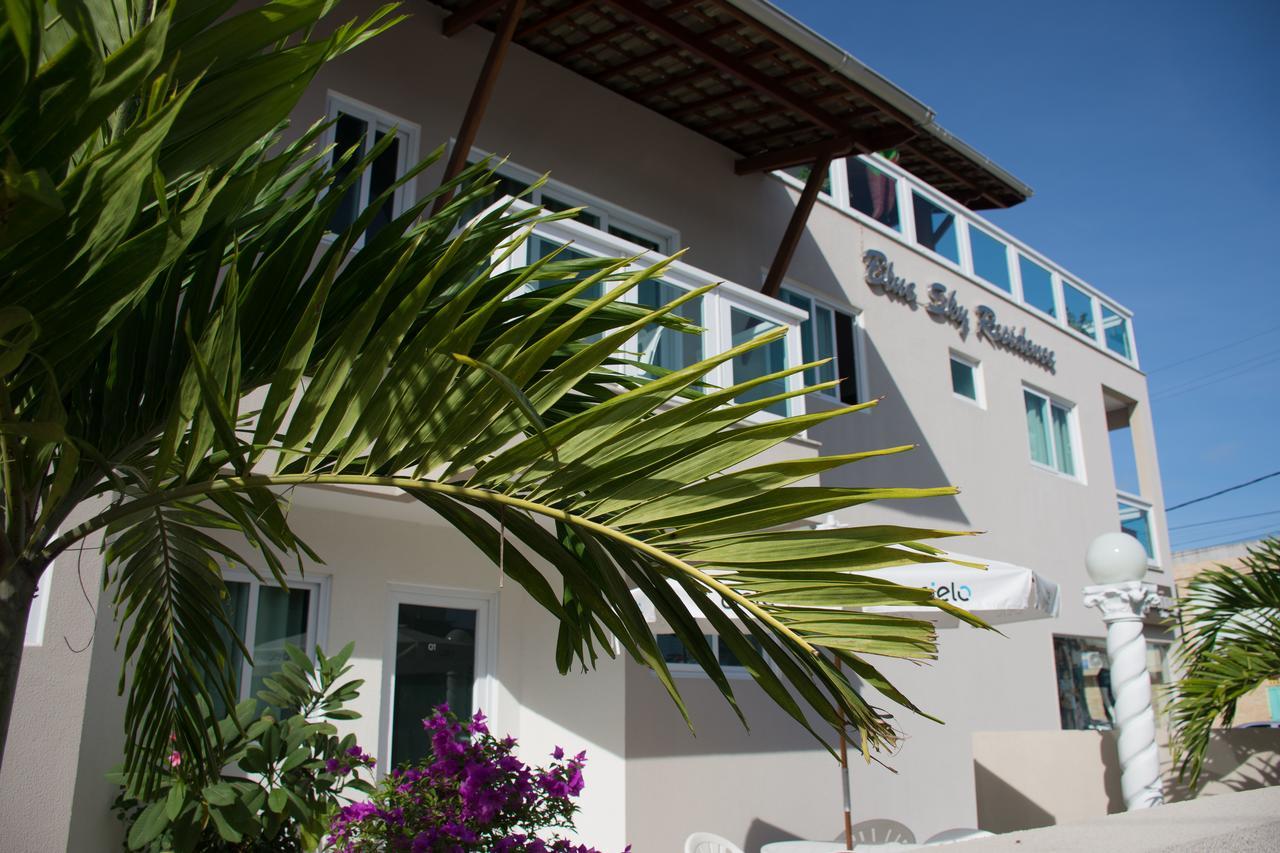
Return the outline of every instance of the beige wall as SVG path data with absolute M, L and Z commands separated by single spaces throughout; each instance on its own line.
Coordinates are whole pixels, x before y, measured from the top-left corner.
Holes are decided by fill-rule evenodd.
M 1000 833 L 1090 819 L 1124 811 L 1115 733 L 1092 731 L 1027 732 L 994 731 L 973 733 L 973 771 L 976 787 L 978 823 L 981 828 Z M 1213 733 L 1206 756 L 1202 785 L 1194 794 L 1171 780 L 1175 778 L 1167 753 L 1162 750 L 1162 772 L 1165 778 L 1166 801 L 1171 802 L 1280 784 L 1280 732 L 1269 730 L 1221 730 Z

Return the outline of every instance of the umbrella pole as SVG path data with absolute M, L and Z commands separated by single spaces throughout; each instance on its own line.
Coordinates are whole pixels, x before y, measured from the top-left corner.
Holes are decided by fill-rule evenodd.
M 851 811 L 851 795 L 848 765 L 848 744 L 845 734 L 843 711 L 838 715 L 841 723 L 839 738 L 840 763 L 843 794 L 843 811 L 845 846 L 847 850 L 853 850 Z M 840 658 L 836 655 L 835 666 L 838 671 L 842 669 Z

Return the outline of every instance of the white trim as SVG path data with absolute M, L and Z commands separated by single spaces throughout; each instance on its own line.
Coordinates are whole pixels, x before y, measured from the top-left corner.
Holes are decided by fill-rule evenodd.
M 662 252 L 675 252 L 681 244 L 679 231 L 671 226 L 622 207 L 605 199 L 547 176 L 542 186 L 523 200 L 534 205 L 541 204 L 542 193 L 548 192 L 559 201 L 564 201 L 575 207 L 582 206 L 587 208 L 587 212 L 600 218 L 602 227 L 592 229 L 603 233 L 615 240 L 621 240 L 641 251 L 650 251 L 608 232 L 610 224 L 658 243 Z M 543 179 L 544 175 L 472 145 L 468 159 L 472 163 L 489 156 L 496 174 L 527 184 Z M 449 140 L 450 152 L 456 144 L 456 137 Z M 579 222 L 584 227 L 592 227 Z
M 454 609 L 472 610 L 476 612 L 475 658 L 475 678 L 472 697 L 473 710 L 483 710 L 487 716 L 494 717 L 498 712 L 498 692 L 497 688 L 499 601 L 497 593 L 461 588 L 399 583 L 388 583 L 384 650 L 382 662 L 382 679 L 377 763 L 379 779 L 391 768 L 391 737 L 394 718 L 394 696 L 399 607 L 403 604 Z
M 982 362 L 978 359 L 968 355 L 953 348 L 949 348 L 948 373 L 948 382 L 952 390 L 952 396 L 985 411 L 987 406 L 984 378 L 982 368 Z M 954 381 L 950 375 L 950 364 L 953 360 L 971 368 L 976 398 L 970 398 L 956 391 L 954 385 Z
M 306 589 L 310 594 L 308 602 L 307 631 L 302 651 L 310 658 L 314 659 L 316 647 L 326 648 L 328 640 L 331 587 L 331 579 L 328 575 L 316 574 L 305 577 L 297 572 L 287 572 L 286 577 L 290 589 Z M 262 587 L 282 588 L 271 580 L 269 574 L 264 574 L 266 581 L 261 580 L 251 572 L 239 569 L 223 568 L 223 583 L 243 583 L 249 587 L 249 598 L 246 610 L 246 624 L 242 641 L 251 653 L 255 650 L 258 597 Z M 251 688 L 253 664 L 247 657 L 241 663 L 239 699 L 253 698 L 247 693 Z
M 325 132 L 324 141 L 326 146 L 336 145 L 336 119 L 339 111 L 366 122 L 365 153 L 374 145 L 377 132 L 395 131 L 401 142 L 397 149 L 396 180 L 400 179 L 411 165 L 418 162 L 421 130 L 419 125 L 367 103 L 329 89 L 326 93 L 326 116 L 331 122 Z M 393 196 L 391 214 L 393 219 L 405 211 L 417 199 L 416 176 L 397 188 Z M 369 205 L 370 175 L 367 169 L 356 187 L 359 201 L 357 211 L 362 211 Z M 361 235 L 353 248 L 363 247 L 364 235 Z M 340 153 L 335 148 L 330 157 Z
M 1037 386 L 1025 382 L 1021 384 L 1024 394 L 1029 393 L 1046 400 L 1048 420 L 1046 422 L 1050 444 L 1051 459 L 1057 460 L 1057 448 L 1052 429 L 1052 407 L 1055 405 L 1067 411 L 1068 426 L 1071 442 L 1071 457 L 1075 473 L 1068 473 L 1059 469 L 1053 465 L 1047 465 L 1036 460 L 1030 454 L 1030 441 L 1028 433 L 1028 459 L 1033 467 L 1053 474 L 1064 479 L 1083 485 L 1087 484 L 1086 473 L 1079 429 L 1078 407 L 1073 403 Z M 1024 426 L 1026 422 L 1025 401 L 1023 401 Z

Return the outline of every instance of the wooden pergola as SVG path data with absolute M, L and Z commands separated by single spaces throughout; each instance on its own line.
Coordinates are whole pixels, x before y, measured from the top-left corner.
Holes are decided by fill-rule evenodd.
M 461 127 L 447 173 L 451 177 L 463 167 L 509 45 L 513 42 L 735 151 L 735 171 L 741 175 L 805 165 L 814 167 L 763 289 L 776 294 L 832 158 L 896 149 L 899 165 L 972 209 L 1008 207 L 1026 199 L 1030 191 L 931 123 L 924 126 L 882 96 L 728 0 L 432 0 L 448 12 L 442 30 L 449 38 L 476 24 L 496 33 Z

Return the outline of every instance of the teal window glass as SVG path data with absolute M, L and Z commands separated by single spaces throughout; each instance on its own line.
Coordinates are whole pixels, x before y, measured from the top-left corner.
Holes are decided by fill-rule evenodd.
M 1046 399 L 1037 395 L 1024 391 L 1024 398 L 1031 457 L 1035 462 L 1048 466 L 1054 464 L 1048 425 L 1048 403 Z
M 830 359 L 826 364 L 804 370 L 805 385 L 813 385 L 834 380 L 838 377 L 833 315 L 831 311 L 808 297 L 790 290 L 782 289 L 779 294 L 783 301 L 804 311 L 807 315 L 800 328 L 803 361 L 807 363 L 823 359 Z M 838 388 L 834 387 L 823 392 L 827 396 L 838 397 Z
M 1148 509 L 1118 500 L 1118 506 L 1121 531 L 1134 537 L 1143 547 L 1149 560 L 1154 560 L 1155 555 L 1152 538 L 1150 515 Z
M 716 639 L 717 659 L 719 664 L 723 667 L 741 667 L 743 664 L 726 643 L 724 643 L 717 635 Z M 748 643 L 756 652 L 762 652 L 762 647 L 758 640 L 754 637 L 746 637 Z
M 430 742 L 421 722 L 440 704 L 447 703 L 453 712 L 465 719 L 473 713 L 473 694 L 476 675 L 476 611 L 463 608 L 450 608 L 402 603 L 398 606 L 391 735 L 391 767 L 417 761 L 429 755 Z
M 559 212 L 579 206 L 559 199 L 544 192 L 541 201 L 542 206 L 553 212 Z M 577 214 L 575 220 L 593 228 L 600 228 L 601 222 L 600 216 L 588 210 L 584 209 Z
M 1039 394 L 1024 389 L 1024 397 L 1031 457 L 1033 461 L 1073 477 L 1076 472 L 1070 409 Z
M 308 653 L 307 640 L 311 590 L 295 587 L 287 590 L 272 586 L 260 586 L 258 592 L 253 645 L 254 660 L 250 678 L 249 696 L 255 696 L 262 688 L 264 679 L 278 671 L 287 658 L 285 644 L 293 645 Z
M 661 252 L 665 251 L 664 247 L 657 241 L 653 239 L 639 234 L 632 230 L 611 224 L 608 228 L 608 233 L 655 252 Z
M 976 402 L 978 398 L 976 371 L 974 365 L 953 356 L 950 361 L 952 388 L 955 393 Z
M 845 159 L 850 206 L 878 222 L 901 232 L 901 221 L 897 201 L 897 183 L 896 179 L 862 160 L 855 157 Z
M 959 254 L 955 215 L 916 193 L 913 193 L 913 207 L 916 236 L 916 242 L 955 263 L 959 264 Z
M 1021 276 L 1023 302 L 1052 317 L 1057 317 L 1051 273 L 1047 269 L 1023 255 L 1019 255 L 1019 268 Z
M 1096 340 L 1096 332 L 1094 320 L 1094 304 L 1091 296 L 1068 282 L 1063 281 L 1063 299 L 1067 322 L 1073 329 Z
M 668 370 L 677 370 L 694 364 L 702 359 L 702 335 L 682 332 L 655 323 L 642 328 L 637 340 L 640 361 Z M 641 283 L 637 291 L 637 302 L 645 307 L 656 308 L 671 302 L 685 293 L 684 289 L 664 281 L 647 280 Z M 697 325 L 702 326 L 702 296 L 682 304 L 673 313 L 686 319 Z
M 1105 342 L 1108 349 L 1127 359 L 1132 359 L 1132 352 L 1130 344 L 1128 323 L 1124 317 L 1103 303 L 1101 309 L 1102 325 Z
M 734 357 L 731 364 L 733 384 L 738 384 L 786 369 L 786 356 L 785 339 L 779 339 Z M 778 324 L 735 307 L 730 309 L 731 346 L 737 347 L 778 326 Z M 734 402 L 745 403 L 785 393 L 787 389 L 785 378 L 775 378 L 750 388 L 737 396 Z M 781 400 L 766 406 L 765 411 L 784 416 L 788 413 L 787 400 Z
M 1075 475 L 1074 456 L 1070 423 L 1070 414 L 1068 410 L 1056 404 L 1050 404 L 1056 467 L 1058 471 L 1068 475 Z
M 549 255 L 565 245 L 539 236 L 535 236 L 529 239 L 529 264 Z M 534 289 L 543 289 L 553 287 L 562 287 L 574 281 L 589 277 L 590 273 L 583 273 L 577 276 L 557 280 L 543 279 L 534 283 Z M 585 300 L 597 299 L 604 294 L 603 282 L 597 282 L 578 294 L 575 298 Z M 556 255 L 552 263 L 564 261 L 586 259 L 588 255 L 569 248 L 565 248 Z
M 970 226 L 969 231 L 974 272 L 977 276 L 1007 292 L 1012 292 L 1008 253 L 1006 244 L 976 227 Z

